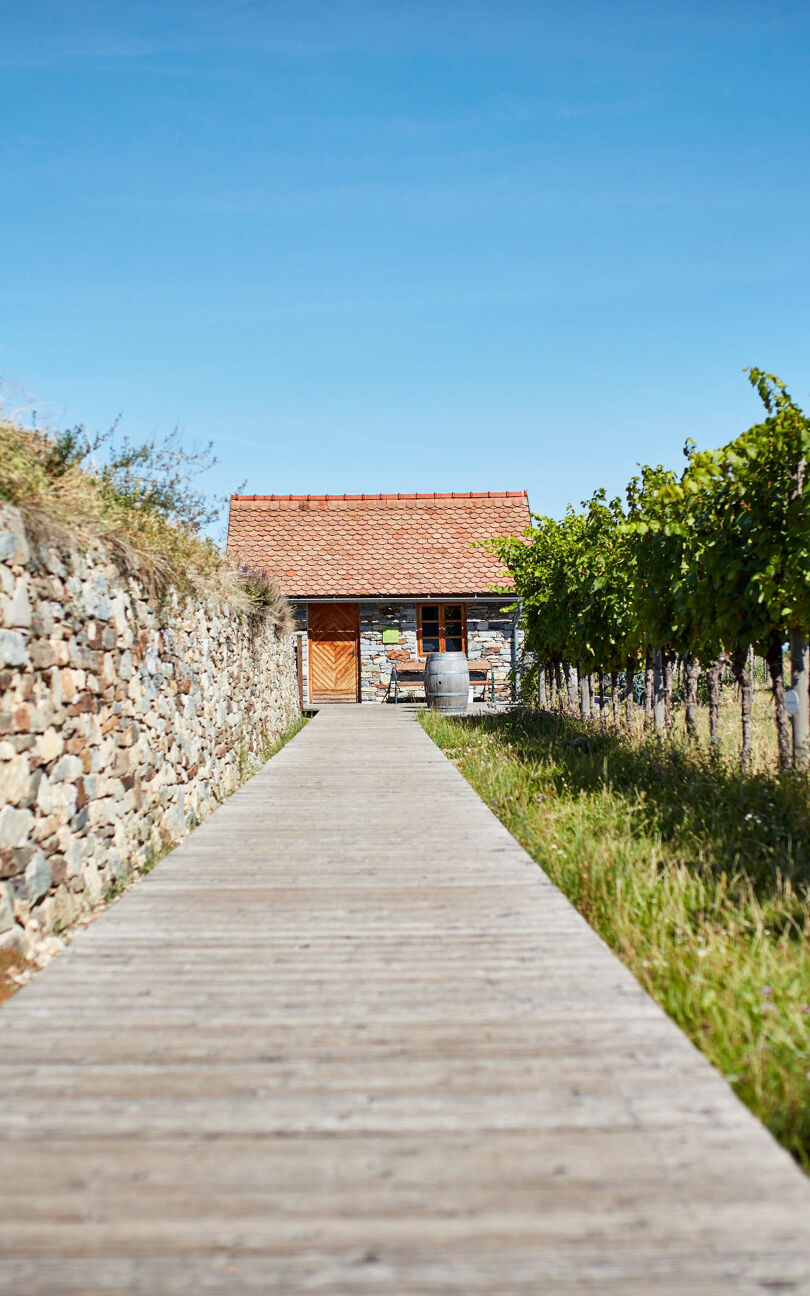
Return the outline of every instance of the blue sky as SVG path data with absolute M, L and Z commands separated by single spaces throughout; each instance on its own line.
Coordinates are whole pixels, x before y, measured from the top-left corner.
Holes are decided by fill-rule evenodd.
M 619 491 L 639 460 L 678 465 L 684 439 L 720 444 L 759 417 L 741 369 L 752 363 L 781 374 L 799 402 L 810 406 L 810 7 L 805 3 L 546 3 L 394 0 L 130 2 L 0 0 L 0 147 L 4 192 L 0 218 L 0 369 L 9 406 L 51 419 L 106 428 L 120 411 L 133 438 L 181 426 L 190 446 L 212 438 L 220 463 L 211 475 L 211 489 L 282 492 L 528 489 L 535 510 L 554 513 L 601 485 Z

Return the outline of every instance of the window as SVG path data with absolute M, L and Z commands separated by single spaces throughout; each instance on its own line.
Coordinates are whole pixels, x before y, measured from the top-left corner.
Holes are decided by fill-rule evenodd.
M 461 604 L 426 604 L 418 607 L 418 650 L 420 657 L 435 651 L 448 652 L 466 651 L 466 623 L 465 606 Z

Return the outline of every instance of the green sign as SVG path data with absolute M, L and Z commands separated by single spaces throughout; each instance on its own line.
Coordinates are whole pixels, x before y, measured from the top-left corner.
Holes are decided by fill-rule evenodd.
M 384 626 L 382 634 L 382 638 L 383 644 L 398 644 L 400 639 L 400 632 L 398 626 Z

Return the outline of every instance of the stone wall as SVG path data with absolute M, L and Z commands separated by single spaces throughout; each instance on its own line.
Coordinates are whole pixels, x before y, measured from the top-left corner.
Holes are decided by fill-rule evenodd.
M 159 601 L 133 571 L 123 572 L 104 550 L 89 554 L 32 538 L 16 509 L 0 505 L 0 946 L 35 955 L 48 935 L 69 927 L 135 869 L 143 868 L 198 823 L 260 762 L 264 750 L 299 714 L 292 640 L 269 625 L 254 626 L 224 605 L 182 598 L 172 592 Z
M 389 686 L 392 665 L 399 661 L 413 661 L 418 659 L 417 636 L 417 604 L 413 602 L 393 605 L 360 604 L 361 693 L 363 702 L 382 702 L 390 699 Z M 511 672 L 513 663 L 513 620 L 511 614 L 502 612 L 503 602 L 479 601 L 466 601 L 467 625 L 467 654 L 470 661 L 490 661 L 493 667 L 496 697 L 500 701 L 511 699 L 513 692 Z M 384 628 L 396 628 L 399 632 L 398 644 L 383 643 Z M 474 690 L 476 699 L 484 693 L 477 683 Z M 422 698 L 421 686 L 415 696 Z M 519 631 L 519 647 L 522 642 L 522 631 Z M 487 684 L 486 697 L 490 696 Z
M 387 604 L 359 602 L 361 701 L 378 703 L 393 699 L 389 689 L 392 666 L 395 661 L 417 660 L 417 603 L 413 601 Z M 495 680 L 496 698 L 502 701 L 511 699 L 514 691 L 512 679 L 513 655 L 513 614 L 501 611 L 505 603 L 501 600 L 467 601 L 467 646 L 469 660 L 487 660 L 492 662 Z M 308 698 L 307 604 L 301 603 L 295 607 L 294 614 L 303 649 L 304 697 Z M 386 628 L 398 630 L 398 642 L 383 643 L 383 633 Z M 518 636 L 518 652 L 522 647 L 523 633 L 520 629 Z M 476 684 L 475 697 L 481 696 L 483 690 Z M 421 688 L 416 697 L 422 697 Z
M 382 702 L 388 700 L 392 664 L 399 660 L 415 660 L 417 656 L 417 635 L 416 602 L 392 605 L 360 604 L 360 653 L 361 697 L 363 702 Z M 383 643 L 383 632 L 386 627 L 396 627 L 399 633 L 398 644 Z
M 500 701 L 511 700 L 514 695 L 513 669 L 515 665 L 513 649 L 514 614 L 502 611 L 503 606 L 509 606 L 502 601 L 495 603 L 479 602 L 467 604 L 468 644 L 468 655 L 471 660 L 490 660 L 494 668 L 496 696 Z M 517 637 L 517 653 L 519 662 L 523 644 L 523 630 L 519 626 Z

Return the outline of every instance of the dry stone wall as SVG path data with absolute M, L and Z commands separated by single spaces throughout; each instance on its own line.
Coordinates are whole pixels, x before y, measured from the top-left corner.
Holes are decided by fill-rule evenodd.
M 256 627 L 224 605 L 180 597 L 173 591 L 161 600 L 150 594 L 136 571 L 125 571 L 104 551 L 85 553 L 31 537 L 17 509 L 0 505 L 0 946 L 36 955 L 48 938 L 73 924 L 134 869 L 143 868 L 204 818 L 261 761 L 263 751 L 299 714 L 293 643 L 269 624 Z

